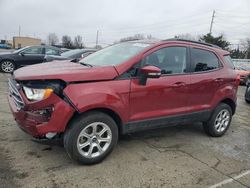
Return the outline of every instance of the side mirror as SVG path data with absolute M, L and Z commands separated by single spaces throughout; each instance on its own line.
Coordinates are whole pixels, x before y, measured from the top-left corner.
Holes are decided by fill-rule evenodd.
M 140 70 L 141 75 L 140 84 L 142 85 L 146 85 L 147 78 L 159 78 L 161 75 L 161 69 L 158 68 L 158 67 L 150 65 L 149 65 L 142 67 Z

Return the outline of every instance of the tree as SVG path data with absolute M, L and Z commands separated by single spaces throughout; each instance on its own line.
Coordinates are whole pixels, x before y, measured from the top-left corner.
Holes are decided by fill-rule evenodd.
M 144 35 L 142 34 L 135 34 L 135 35 L 123 38 L 120 39 L 120 42 L 124 42 L 134 40 L 140 40 L 145 39 Z
M 96 48 L 97 49 L 99 50 L 103 48 L 102 47 L 101 45 L 97 45 Z
M 54 33 L 49 33 L 48 37 L 47 38 L 47 43 L 50 45 L 54 45 L 58 43 L 59 41 L 57 35 Z
M 79 35 L 77 35 L 74 39 L 74 47 L 77 48 L 83 48 L 83 46 L 82 37 Z
M 250 38 L 246 38 L 245 40 L 241 41 L 241 46 L 243 47 L 244 55 L 245 60 L 246 59 L 250 59 Z
M 198 41 L 199 39 L 199 37 L 197 36 L 192 35 L 192 34 L 187 33 L 185 34 L 180 34 L 175 36 L 174 38 L 181 39 L 189 40 Z
M 238 44 L 238 47 L 234 49 L 230 50 L 230 54 L 232 58 L 237 59 L 243 59 L 245 56 L 245 52 L 241 50 L 240 49 Z
M 212 36 L 211 33 L 207 33 L 209 34 L 204 35 L 201 37 L 200 38 L 201 42 L 202 41 L 216 45 L 222 48 L 223 49 L 227 50 L 230 48 L 228 48 L 230 44 L 229 42 L 225 40 L 223 35 L 221 34 L 220 36 L 216 37 Z
M 72 41 L 71 42 L 71 37 L 67 35 L 64 35 L 62 38 L 62 46 L 66 48 L 73 48 Z
M 150 33 L 149 36 L 148 34 L 146 38 L 149 39 L 153 39 L 153 37 Z

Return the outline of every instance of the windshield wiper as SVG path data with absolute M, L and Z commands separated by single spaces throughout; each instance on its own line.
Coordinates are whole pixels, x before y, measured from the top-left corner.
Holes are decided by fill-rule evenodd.
M 79 63 L 85 66 L 92 67 L 93 67 L 93 65 L 82 62 Z

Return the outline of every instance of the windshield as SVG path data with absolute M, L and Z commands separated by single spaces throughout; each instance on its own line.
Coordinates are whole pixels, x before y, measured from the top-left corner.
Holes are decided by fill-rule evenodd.
M 67 58 L 71 58 L 73 56 L 74 58 L 74 56 L 82 51 L 81 49 L 74 49 L 76 50 L 71 50 L 63 53 L 60 55 Z
M 31 46 L 27 46 L 25 47 L 24 47 L 14 51 L 13 53 L 18 53 L 24 50 L 25 49 L 29 48 Z
M 137 43 L 125 42 L 127 43 L 122 43 L 114 45 L 111 46 L 103 49 L 88 56 L 79 62 L 82 63 L 89 64 L 93 66 L 102 66 L 117 65 L 127 60 L 128 60 L 139 53 L 144 49 L 149 46 L 149 44 L 143 43 Z

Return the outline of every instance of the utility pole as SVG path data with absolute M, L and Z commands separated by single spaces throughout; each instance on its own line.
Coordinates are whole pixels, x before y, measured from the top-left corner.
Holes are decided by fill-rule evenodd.
M 212 19 L 211 18 L 210 29 L 209 34 L 212 34 L 212 29 L 215 15 L 215 10 L 213 10 Z
M 19 36 L 20 38 L 21 30 L 21 26 L 19 24 Z
M 98 45 L 98 43 L 99 31 L 100 30 L 97 30 L 96 39 L 96 49 Z

